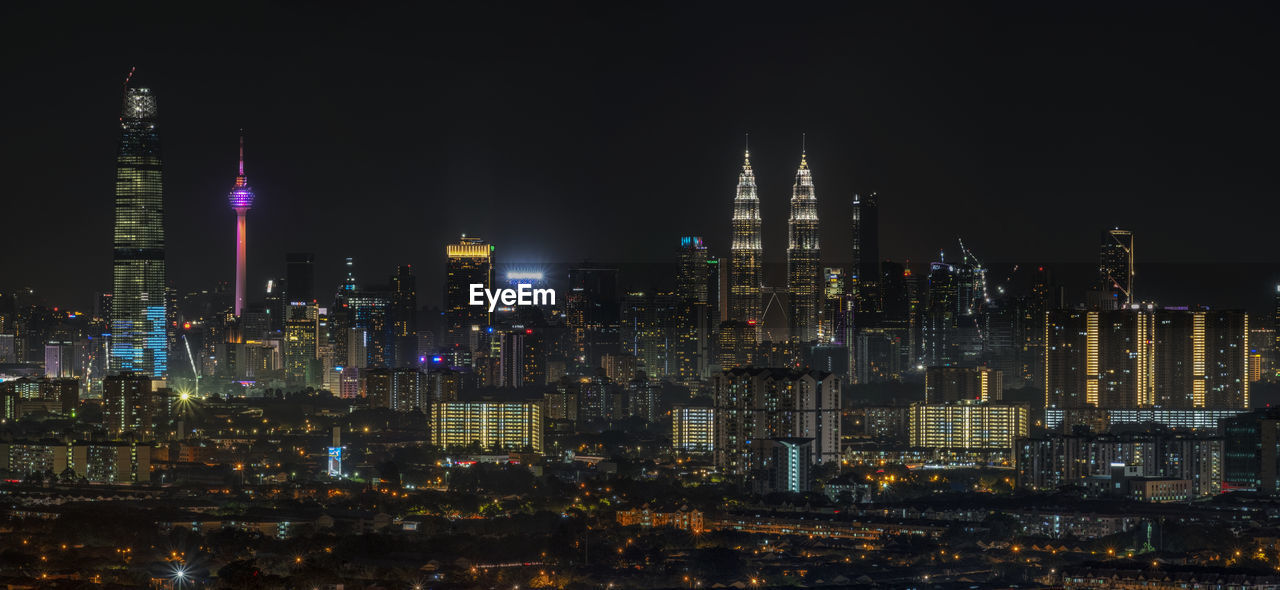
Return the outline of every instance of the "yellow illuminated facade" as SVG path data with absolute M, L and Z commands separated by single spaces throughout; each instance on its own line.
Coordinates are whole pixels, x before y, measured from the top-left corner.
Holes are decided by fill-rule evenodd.
M 713 407 L 699 406 L 675 406 L 672 411 L 672 445 L 676 450 L 688 452 L 703 453 L 709 453 L 714 449 L 715 435 L 715 411 Z
M 431 421 L 431 440 L 433 445 L 443 448 L 455 448 L 464 447 L 477 443 L 484 449 L 500 447 L 510 450 L 529 450 L 536 453 L 543 452 L 543 412 L 541 403 L 536 401 L 516 402 L 456 402 L 437 402 L 432 404 Z
M 1025 405 L 1015 404 L 986 403 L 971 400 L 936 404 L 916 403 L 910 406 L 908 426 L 910 445 L 916 447 L 955 449 L 1013 449 L 1015 439 L 1028 437 L 1029 411 Z

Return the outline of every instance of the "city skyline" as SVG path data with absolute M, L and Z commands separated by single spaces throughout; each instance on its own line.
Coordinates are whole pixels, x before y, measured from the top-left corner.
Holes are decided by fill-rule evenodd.
M 729 228 L 725 223 L 743 132 L 751 132 L 767 263 L 785 261 L 787 199 L 801 134 L 807 134 L 823 219 L 844 220 L 854 194 L 879 194 L 884 257 L 926 264 L 959 235 L 987 261 L 1090 263 L 1097 229 L 1121 225 L 1144 237 L 1142 263 L 1263 262 L 1264 215 L 1228 216 L 1229 206 L 1182 216 L 1184 208 L 1205 197 L 1259 207 L 1270 143 L 1258 143 L 1270 119 L 1245 125 L 1265 87 L 1226 95 L 1210 90 L 1266 52 L 1209 48 L 1189 61 L 1161 43 L 1168 33 L 1141 29 L 1133 41 L 1107 29 L 1089 29 L 1114 59 L 1087 53 L 1081 64 L 1057 60 L 1025 32 L 1041 26 L 1061 36 L 1068 27 L 1034 11 L 982 15 L 956 8 L 942 14 L 1000 41 L 1027 43 L 1028 57 L 1017 59 L 991 47 L 966 47 L 951 57 L 911 55 L 908 47 L 923 34 L 958 35 L 932 19 L 852 38 L 847 49 L 812 39 L 789 43 L 764 35 L 756 45 L 738 39 L 714 50 L 690 31 L 676 31 L 674 46 L 692 51 L 691 66 L 673 66 L 669 52 L 647 59 L 615 42 L 603 43 L 603 56 L 617 58 L 620 73 L 586 81 L 593 60 L 569 60 L 546 73 L 566 85 L 536 83 L 508 116 L 465 101 L 534 85 L 520 66 L 566 55 L 583 37 L 552 43 L 530 38 L 531 54 L 513 57 L 490 47 L 485 72 L 467 72 L 465 58 L 441 61 L 440 87 L 427 78 L 389 75 L 388 66 L 358 59 L 372 48 L 327 62 L 328 53 L 297 62 L 298 72 L 275 76 L 287 42 L 310 39 L 336 27 L 324 14 L 304 16 L 313 27 L 262 36 L 285 15 L 270 6 L 241 36 L 259 41 L 250 60 L 238 45 L 192 53 L 179 63 L 127 40 L 100 54 L 41 69 L 42 59 L 16 64 L 10 77 L 53 89 L 66 87 L 69 73 L 79 80 L 56 106 L 88 141 L 73 141 L 61 122 L 40 130 L 18 120 L 5 156 L 21 167 L 36 153 L 55 157 L 76 171 L 41 186 L 52 198 L 15 203 L 15 216 L 58 222 L 91 240 L 105 237 L 92 220 L 105 213 L 107 184 L 101 161 L 112 131 L 101 121 L 129 66 L 164 99 L 172 282 L 180 290 L 210 288 L 206 269 L 231 282 L 224 189 L 231 145 L 242 127 L 254 139 L 255 187 L 273 197 L 249 218 L 251 291 L 278 273 L 286 252 L 315 252 L 319 286 L 341 280 L 341 260 L 353 256 L 367 275 L 382 276 L 401 263 L 418 265 L 427 302 L 441 294 L 438 251 L 462 232 L 487 237 L 512 261 L 569 263 L 584 259 L 666 263 L 674 237 L 696 233 L 721 256 L 728 252 Z M 24 285 L 50 294 L 50 303 L 80 306 L 108 285 L 100 252 L 55 242 L 32 255 L 3 260 Z M 637 223 L 612 228 L 568 226 L 564 209 L 609 220 L 621 202 L 642 202 Z M 1230 33 L 1248 27 L 1247 14 L 1216 14 L 1201 23 L 1204 36 L 1246 45 L 1264 42 Z M 850 259 L 851 243 L 844 227 L 822 224 L 823 265 L 838 266 Z M 208 69 L 228 58 L 240 65 L 222 76 L 254 93 L 208 92 Z M 676 75 L 635 99 L 625 94 L 624 72 L 644 78 L 667 68 Z M 1202 225 L 1233 228 L 1228 238 L 1193 248 L 1175 237 Z M 812 73 L 802 115 L 781 88 L 796 73 Z M 374 125 L 314 125 L 317 115 L 361 111 Z M 604 94 L 603 106 L 572 115 L 573 94 L 593 89 Z M 214 31 L 198 27 L 182 38 L 165 37 L 179 48 L 200 46 Z M 1197 99 L 1173 90 L 1185 80 L 1174 64 L 1196 73 Z M 1094 98 L 1101 81 L 1130 92 L 1113 101 Z M 445 34 L 434 41 L 454 58 L 467 43 Z M 745 80 L 695 77 L 703 70 L 754 73 Z M 646 182 L 617 184 L 611 179 L 638 165 Z M 443 89 L 432 102 L 415 103 L 408 98 L 429 85 Z M 1173 8 L 1160 16 L 1180 31 L 1191 16 Z M 321 83 L 356 73 L 367 88 Z M 792 73 L 763 57 L 768 50 L 790 57 Z M 386 227 L 374 237 L 345 231 L 342 225 Z M 1136 59 L 1153 65 L 1137 80 L 1124 65 Z M 1163 123 L 1176 120 L 1186 139 L 1170 142 Z M 334 217 L 320 212 L 344 207 L 349 198 L 367 205 Z M 879 61 L 854 51 L 884 41 Z M 509 31 L 508 17 L 498 17 L 484 35 Z M 385 107 L 358 111 L 353 92 Z M 1280 276 L 1279 268 L 1260 267 L 1262 286 Z M 1010 90 L 1020 100 L 1018 109 L 997 108 Z M 354 32 L 333 49 L 357 47 L 362 37 Z M 1036 57 L 1049 58 L 1042 69 L 1015 68 Z M 693 98 L 687 114 L 672 109 L 681 95 Z M 1254 77 L 1237 76 L 1231 84 L 1263 84 Z M 764 26 L 742 15 L 743 26 L 758 32 Z M 26 177 L 17 179 L 16 190 L 32 190 Z M 1042 132 L 1034 139 L 1024 136 L 1026 124 Z M 23 111 L 37 114 L 53 106 L 37 104 Z M 708 108 L 712 95 L 730 108 Z M 868 8 L 879 22 L 897 22 Z M 1140 18 L 1121 9 L 1120 21 Z M 795 19 L 818 21 L 821 11 Z M 661 121 L 641 129 L 634 120 Z M 622 117 L 606 124 L 606 110 Z M 49 48 L 50 57 L 72 48 Z

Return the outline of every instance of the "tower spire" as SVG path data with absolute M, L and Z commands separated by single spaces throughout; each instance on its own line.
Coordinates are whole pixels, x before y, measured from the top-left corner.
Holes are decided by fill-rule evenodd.
M 744 162 L 744 166 L 750 166 L 749 157 L 750 154 L 749 149 L 749 131 L 745 133 L 745 137 Z
M 245 176 L 244 165 L 244 138 L 243 129 L 240 130 L 239 147 L 239 176 Z
M 807 152 L 806 147 L 806 134 L 802 132 L 802 157 L 800 167 L 802 169 L 807 169 L 807 165 L 806 156 Z

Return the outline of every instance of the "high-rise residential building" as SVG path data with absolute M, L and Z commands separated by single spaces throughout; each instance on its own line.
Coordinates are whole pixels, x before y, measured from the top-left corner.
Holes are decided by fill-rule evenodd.
M 724 371 L 714 376 L 712 381 L 715 419 L 715 464 L 723 472 L 738 476 L 757 476 L 768 458 L 769 440 L 805 438 L 813 440 L 812 459 L 815 463 L 839 462 L 840 458 L 840 379 L 827 373 L 774 368 L 741 368 Z
M 49 377 L 74 377 L 79 374 L 80 362 L 76 344 L 69 341 L 51 341 L 46 343 L 44 353 L 45 375 Z
M 391 277 L 391 304 L 388 310 L 393 351 L 391 355 L 395 366 L 400 367 L 414 366 L 418 364 L 417 331 L 417 306 L 416 283 L 411 264 L 397 266 L 396 274 Z
M 1053 491 L 1061 488 L 1082 486 L 1088 479 L 1108 476 L 1112 465 L 1130 466 L 1139 477 L 1181 479 L 1191 481 L 1190 494 L 1196 497 L 1214 496 L 1223 492 L 1224 439 L 1217 435 L 1154 428 L 1148 430 L 1098 434 L 1082 432 L 1045 434 L 1017 441 L 1016 458 L 1017 488 L 1033 491 Z
M 852 257 L 851 284 L 857 313 L 873 313 L 881 310 L 879 284 L 881 276 L 879 246 L 879 224 L 877 196 L 874 192 L 864 197 L 855 193 L 852 203 Z
M 908 412 L 909 445 L 915 447 L 967 450 L 1013 450 L 1017 439 L 1026 438 L 1029 430 L 1029 408 L 1023 404 L 1012 404 L 964 400 L 955 402 L 933 403 L 912 403 Z
M 290 301 L 316 301 L 315 285 L 314 254 L 306 252 L 295 252 L 286 254 L 286 277 L 285 286 Z
M 1248 315 L 1240 310 L 1169 309 L 1146 308 L 1111 310 L 1052 310 L 1047 313 L 1044 368 L 1047 409 L 1103 408 L 1222 409 L 1249 408 L 1248 354 Z
M 925 403 L 937 403 L 966 400 L 995 401 L 1002 399 L 1003 385 L 1002 371 L 986 367 L 969 368 L 944 366 L 927 368 L 925 372 Z
M 255 196 L 247 182 L 244 165 L 244 143 L 242 134 L 240 139 L 239 162 L 239 171 L 232 189 L 228 195 L 228 200 L 237 217 L 236 268 L 234 314 L 239 317 L 246 304 L 247 274 L 247 235 L 246 216 L 253 204 Z
M 430 406 L 428 378 L 426 374 L 415 368 L 399 368 L 391 369 L 382 368 L 366 370 L 361 376 L 366 380 L 365 391 L 371 407 L 390 409 L 394 411 L 407 412 L 417 410 L 425 410 Z
M 1099 258 L 1099 287 L 1103 296 L 1100 305 L 1105 309 L 1116 309 L 1138 301 L 1134 293 L 1134 236 L 1132 231 L 1116 228 L 1101 231 Z
M 723 320 L 743 322 L 758 328 L 761 318 L 761 288 L 764 278 L 763 272 L 764 264 L 761 229 L 760 203 L 755 179 L 747 151 L 744 155 L 744 161 L 739 177 L 733 210 L 731 253 L 729 274 L 728 315 Z
M 541 401 L 506 402 L 453 402 L 434 402 L 430 415 L 432 444 L 441 448 L 459 448 L 477 444 L 484 449 L 501 448 L 509 450 L 527 450 L 539 454 L 543 449 L 544 418 Z
M 787 284 L 789 295 L 790 338 L 804 342 L 816 341 L 818 334 L 818 323 L 820 252 L 817 202 L 810 169 L 807 164 L 806 156 L 802 150 L 802 159 L 796 175 L 793 191 L 788 229 L 787 274 Z
M 715 440 L 715 411 L 713 407 L 707 406 L 679 405 L 672 408 L 672 447 L 679 451 L 694 453 L 710 453 L 714 450 Z
M 153 391 L 150 377 L 141 373 L 124 372 L 106 377 L 103 384 L 103 416 L 106 429 L 111 436 L 118 437 L 127 434 L 133 434 L 143 439 L 151 438 L 154 434 L 154 421 L 161 408 L 156 399 L 161 393 Z
M 482 284 L 486 290 L 494 288 L 494 246 L 486 243 L 483 239 L 463 235 L 458 243 L 446 245 L 447 270 L 445 300 L 446 332 L 445 345 L 450 352 L 471 352 L 477 349 L 479 332 L 486 329 L 490 324 L 488 306 L 474 306 L 470 304 L 470 284 Z
M 113 289 L 109 370 L 139 372 L 156 379 L 166 379 L 168 370 L 168 321 L 166 304 L 165 236 L 162 167 L 158 132 L 156 98 L 148 87 L 126 87 L 120 121 L 122 130 L 116 167 Z

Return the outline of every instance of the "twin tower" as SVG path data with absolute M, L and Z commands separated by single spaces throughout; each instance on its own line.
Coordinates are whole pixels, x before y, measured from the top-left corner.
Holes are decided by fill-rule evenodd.
M 812 177 L 803 148 L 801 160 L 797 170 L 790 205 L 787 258 L 787 289 L 788 293 L 787 318 L 791 339 L 806 342 L 816 341 L 819 335 L 820 253 L 817 202 Z M 762 290 L 764 282 L 760 206 L 757 188 L 748 150 L 745 154 L 735 197 L 732 230 L 729 301 L 729 319 L 755 326 L 758 332 L 763 319 Z

